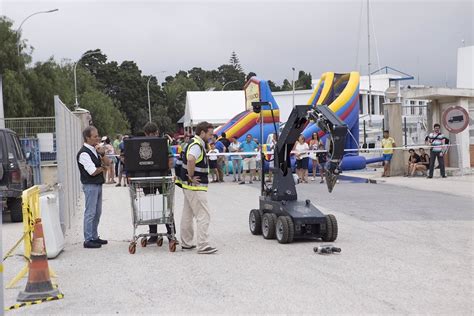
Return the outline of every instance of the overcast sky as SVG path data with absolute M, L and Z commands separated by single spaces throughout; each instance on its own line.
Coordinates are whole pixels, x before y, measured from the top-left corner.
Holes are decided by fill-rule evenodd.
M 63 59 L 75 60 L 86 50 L 100 48 L 112 61 L 134 60 L 146 75 L 166 69 L 169 75 L 195 66 L 207 69 L 214 69 L 227 62 L 232 51 L 236 51 L 245 72 L 254 71 L 261 77 L 281 83 L 285 77 L 291 79 L 292 67 L 309 72 L 317 79 L 325 71 L 347 72 L 355 69 L 367 74 L 367 19 L 366 0 L 336 1 L 225 1 L 42 1 L 0 0 L 0 14 L 12 19 L 16 29 L 25 17 L 34 12 L 58 8 L 58 12 L 33 16 L 22 26 L 22 34 L 34 48 L 33 61 L 43 61 L 52 56 L 59 61 Z M 419 77 L 420 83 L 440 86 L 456 84 L 456 60 L 458 47 L 473 45 L 473 1 L 372 1 L 371 6 L 372 70 L 387 65 Z

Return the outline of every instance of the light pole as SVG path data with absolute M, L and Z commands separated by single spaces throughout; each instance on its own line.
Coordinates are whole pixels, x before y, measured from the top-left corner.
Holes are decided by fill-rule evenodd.
M 83 57 L 89 56 L 95 54 L 100 53 L 100 51 L 99 50 L 95 50 L 87 53 L 82 54 L 80 58 L 75 62 L 74 67 L 74 81 L 75 99 L 75 103 L 74 105 L 76 110 L 79 107 L 77 91 L 77 80 L 76 71 L 77 65 Z
M 224 91 L 226 86 L 229 84 L 234 83 L 239 81 L 240 80 L 236 80 L 228 82 L 223 85 L 222 91 Z
M 36 12 L 30 15 L 23 20 L 18 28 L 16 32 L 17 36 L 17 51 L 18 57 L 20 54 L 20 32 L 23 24 L 31 17 L 35 15 L 42 14 L 50 13 L 58 11 L 60 9 L 51 9 L 53 10 L 42 11 Z
M 153 121 L 152 120 L 151 113 L 151 109 L 150 94 L 149 87 L 150 81 L 153 76 L 154 75 L 160 73 L 166 73 L 166 71 L 159 71 L 150 75 L 147 82 L 147 88 L 148 104 L 149 118 L 149 122 Z
M 295 69 L 296 68 L 292 67 L 292 74 L 293 72 L 292 77 L 292 103 L 294 109 L 295 106 Z

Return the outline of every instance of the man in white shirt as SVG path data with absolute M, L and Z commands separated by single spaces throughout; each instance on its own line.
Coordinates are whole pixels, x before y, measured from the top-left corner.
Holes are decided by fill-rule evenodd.
M 109 161 L 105 154 L 104 148 L 98 148 L 99 140 L 100 140 L 97 129 L 93 126 L 87 126 L 83 132 L 84 144 L 77 155 L 77 161 L 84 193 L 85 197 L 84 228 L 84 248 L 99 248 L 103 245 L 108 244 L 107 240 L 100 239 L 97 231 L 102 209 L 102 185 L 104 182 L 104 178 L 103 174 Z

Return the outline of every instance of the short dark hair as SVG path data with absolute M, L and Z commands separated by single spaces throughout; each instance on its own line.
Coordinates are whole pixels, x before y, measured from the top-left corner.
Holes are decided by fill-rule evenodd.
M 419 147 L 419 150 L 423 150 L 425 149 L 421 147 L 420 149 Z
M 408 152 L 414 152 L 416 151 L 412 148 L 408 150 L 410 151 Z
M 384 130 L 383 133 L 389 133 L 389 130 Z
M 206 134 L 208 130 L 213 128 L 213 125 L 205 121 L 201 122 L 196 125 L 196 135 L 200 135 L 202 131 L 206 132 Z
M 217 139 L 218 137 L 218 135 L 217 134 L 213 134 L 212 136 Z
M 226 133 L 224 132 L 222 132 L 221 135 L 222 138 L 226 138 Z
M 436 127 L 441 127 L 439 123 L 435 123 L 433 127 L 435 128 Z
M 158 127 L 155 123 L 151 122 L 147 122 L 144 127 L 144 131 L 145 135 L 149 135 L 151 134 L 158 133 Z
M 89 138 L 90 138 L 92 133 L 92 131 L 97 130 L 97 128 L 95 126 L 91 125 L 89 126 L 88 126 L 84 129 L 82 133 L 84 141 L 86 142 L 88 137 Z

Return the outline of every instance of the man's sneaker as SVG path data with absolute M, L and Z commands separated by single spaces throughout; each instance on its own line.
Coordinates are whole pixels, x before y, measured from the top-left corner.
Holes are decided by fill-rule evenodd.
M 91 241 L 94 241 L 92 242 L 102 245 L 108 244 L 108 241 L 107 240 L 103 240 L 99 238 Z
M 217 252 L 217 248 L 216 248 L 209 246 L 203 249 L 199 250 L 198 249 L 198 254 L 212 254 L 216 252 Z
M 253 181 L 249 181 L 249 184 L 253 184 Z
M 101 244 L 97 243 L 93 241 L 85 241 L 83 244 L 84 248 L 101 248 Z
M 245 184 L 245 181 L 243 181 L 239 182 L 240 186 L 242 184 Z
M 181 246 L 183 250 L 191 250 L 196 248 L 196 245 L 191 245 L 193 246 Z

